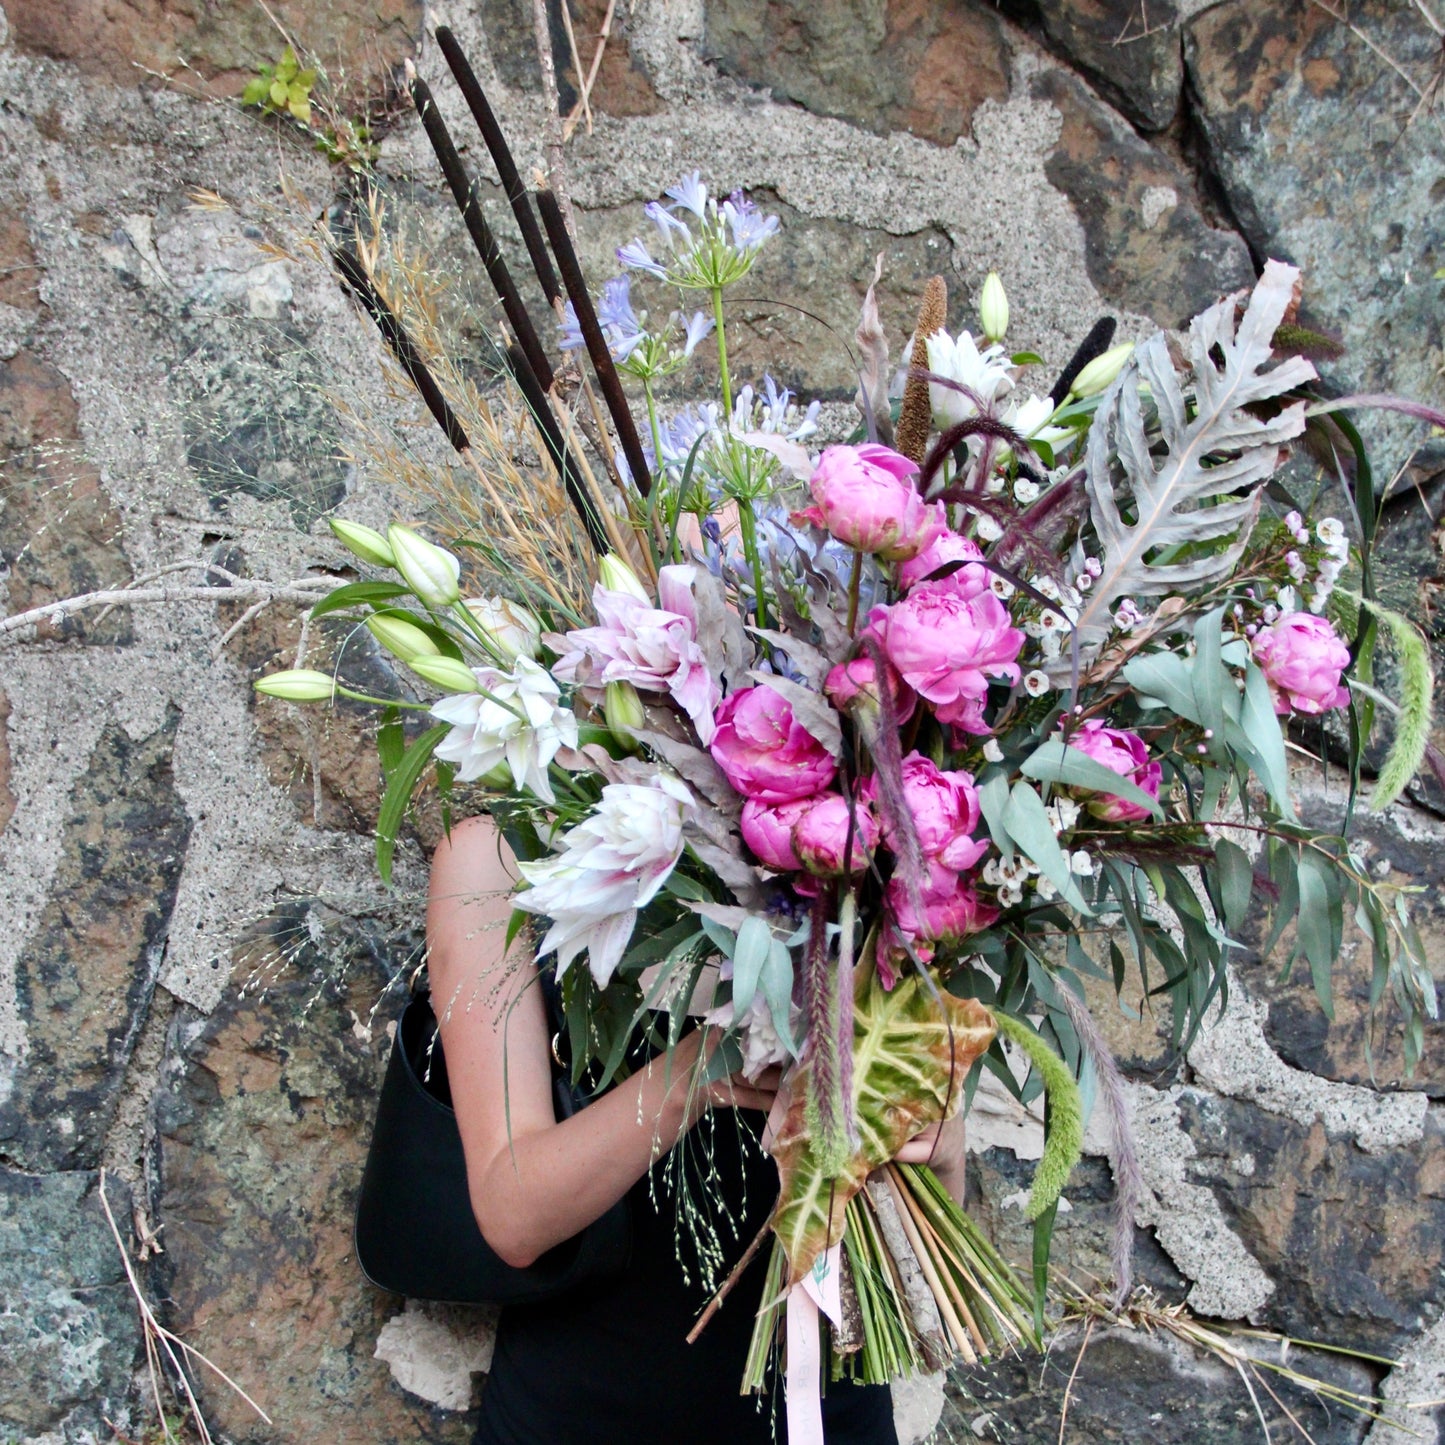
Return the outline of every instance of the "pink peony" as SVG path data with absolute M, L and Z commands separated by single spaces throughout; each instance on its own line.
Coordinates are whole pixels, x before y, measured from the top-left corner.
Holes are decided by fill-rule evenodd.
M 813 801 L 795 824 L 792 833 L 793 849 L 806 870 L 821 877 L 839 877 L 845 874 L 858 875 L 866 870 L 878 843 L 879 827 L 871 810 L 861 798 L 854 805 L 851 844 L 849 840 L 850 812 L 848 801 L 840 793 L 829 793 Z
M 899 564 L 897 571 L 898 583 L 905 592 L 928 578 L 930 574 L 951 563 L 961 562 L 965 564 L 937 581 L 945 583 L 965 597 L 974 596 L 988 589 L 989 570 L 981 564 L 984 554 L 975 542 L 953 531 L 945 531 L 914 557 Z
M 885 987 L 891 988 L 896 978 L 895 965 L 908 955 L 902 941 L 906 939 L 923 962 L 931 961 L 937 943 L 953 943 L 991 926 L 999 915 L 999 908 L 980 899 L 971 883 L 944 865 L 930 861 L 927 879 L 919 892 L 924 914 L 920 918 L 915 912 L 902 880 L 895 876 L 885 891 L 886 912 L 877 956 L 880 975 Z
M 984 734 L 989 730 L 982 717 L 989 677 L 1017 683 L 1020 673 L 1016 660 L 1026 635 L 1012 626 L 1008 611 L 991 591 L 965 598 L 946 581 L 922 584 L 896 605 L 873 607 L 868 626 L 906 683 L 932 704 L 937 718 L 969 733 Z
M 971 837 L 980 823 L 980 811 L 972 775 L 965 771 L 942 771 L 928 758 L 916 752 L 902 760 L 902 789 L 924 857 L 958 873 L 972 868 L 988 850 L 989 840 Z M 876 797 L 877 781 L 871 777 L 860 792 L 871 801 Z M 884 840 L 892 845 L 885 825 Z
M 848 712 L 861 707 L 875 713 L 881 709 L 876 667 L 872 658 L 865 655 L 832 668 L 825 679 L 824 690 L 830 701 L 841 711 Z M 900 725 L 911 718 L 916 707 L 916 696 L 885 658 L 884 664 L 895 720 Z
M 1147 747 L 1143 740 L 1131 731 L 1110 728 L 1097 720 L 1088 720 L 1066 739 L 1069 745 L 1118 774 L 1129 779 L 1153 798 L 1157 798 L 1162 775 L 1161 764 L 1149 759 Z M 1092 815 L 1108 821 L 1122 822 L 1135 821 L 1151 816 L 1143 806 L 1109 794 L 1091 794 L 1086 807 Z
M 825 747 L 797 722 L 787 701 L 770 687 L 756 686 L 729 694 L 715 715 L 716 730 L 710 748 L 713 757 L 738 793 L 764 803 L 777 804 L 812 796 L 827 787 L 836 775 L 836 765 Z
M 612 591 L 599 584 L 593 590 L 593 603 L 601 625 L 547 638 L 562 655 L 550 671 L 558 681 L 578 683 L 586 694 L 599 700 L 607 683 L 627 681 L 643 691 L 668 692 L 693 722 L 703 744 L 710 742 L 720 690 L 697 643 L 696 611 L 691 589 L 696 569 L 690 565 L 664 566 L 659 573 L 659 609 L 628 592 Z
M 894 561 L 911 557 L 927 546 L 947 527 L 942 503 L 926 504 L 911 479 L 918 465 L 898 453 L 874 443 L 857 446 L 834 446 L 824 449 L 809 484 L 815 505 L 796 515 L 825 529 L 847 545 Z
M 739 822 L 740 831 L 746 844 L 765 867 L 781 871 L 796 871 L 804 867 L 794 851 L 792 840 L 792 828 L 817 799 L 809 797 L 772 806 L 752 798 L 744 803 Z
M 1253 656 L 1271 687 L 1277 714 L 1298 713 L 1312 716 L 1348 705 L 1351 695 L 1340 679 L 1350 660 L 1350 652 L 1327 618 L 1306 612 L 1289 613 L 1256 634 L 1251 643 Z

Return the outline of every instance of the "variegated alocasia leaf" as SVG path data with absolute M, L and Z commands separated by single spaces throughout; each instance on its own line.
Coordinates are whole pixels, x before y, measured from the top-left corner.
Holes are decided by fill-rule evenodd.
M 806 1274 L 818 1256 L 841 1237 L 846 1204 L 862 1186 L 869 1173 L 891 1159 L 908 1140 L 932 1123 L 958 1112 L 964 1078 L 975 1060 L 987 1049 L 996 1031 L 989 1011 L 976 1000 L 936 994 L 915 974 L 900 981 L 891 992 L 884 990 L 872 969 L 854 1004 L 853 1101 L 860 1146 L 839 1176 L 826 1176 L 807 1123 L 808 1065 L 804 1064 L 793 1078 L 790 1105 L 771 1151 L 780 1169 L 780 1195 L 771 1224 L 787 1252 L 790 1284 Z
M 1259 507 L 1261 485 L 1285 458 L 1284 444 L 1304 431 L 1305 403 L 1297 401 L 1266 420 L 1244 408 L 1279 397 L 1315 377 L 1314 366 L 1303 358 L 1291 356 L 1270 367 L 1273 336 L 1297 293 L 1298 269 L 1270 260 L 1236 329 L 1237 296 L 1228 297 L 1194 319 L 1184 340 L 1188 371 L 1177 373 L 1166 334 L 1159 332 L 1141 344 L 1101 401 L 1089 434 L 1085 474 L 1092 518 L 1103 553 L 1103 572 L 1087 595 L 1076 624 L 1085 663 L 1109 635 L 1111 610 L 1121 598 L 1196 594 L 1233 572 Z M 1162 560 L 1164 549 L 1205 545 Z M 1147 422 L 1146 405 L 1157 411 L 1157 429 Z M 1057 666 L 1066 671 L 1071 662 L 1067 652 Z

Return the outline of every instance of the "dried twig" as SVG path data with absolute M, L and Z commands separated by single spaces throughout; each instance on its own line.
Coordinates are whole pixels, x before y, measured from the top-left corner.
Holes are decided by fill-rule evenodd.
M 212 1445 L 212 1439 L 181 1359 L 175 1350 L 209 1369 L 243 1400 L 268 1426 L 274 1422 L 242 1387 L 207 1357 L 158 1322 L 138 1281 L 105 1192 L 106 1172 L 102 1167 L 98 1181 L 98 1197 L 121 1259 L 131 1293 L 140 1317 L 147 1354 L 153 1398 L 167 1438 L 172 1439 L 161 1399 L 158 1367 L 159 1351 L 163 1351 L 171 1365 L 203 1445 Z
M 339 579 L 328 578 L 306 578 L 283 584 L 262 581 L 238 580 L 225 587 L 206 586 L 105 589 L 55 601 L 0 620 L 0 639 L 12 636 L 27 628 L 46 622 L 57 624 L 67 617 L 91 608 L 140 603 L 168 603 L 194 601 L 226 602 L 262 598 L 268 601 L 290 601 L 310 606 L 339 584 Z
M 560 10 L 574 72 L 577 77 L 580 91 L 578 104 L 582 106 L 588 134 L 592 134 L 593 128 L 589 91 L 584 81 L 583 72 L 568 0 L 560 0 Z M 570 137 L 571 129 L 568 125 L 564 125 L 562 134 L 564 142 Z
M 570 139 L 582 115 L 586 113 L 588 134 L 592 133 L 592 122 L 590 110 L 590 97 L 610 35 L 616 7 L 616 0 L 609 0 L 599 32 L 596 48 L 585 78 L 579 76 L 580 84 L 579 99 L 568 116 L 563 129 L 563 141 Z
M 543 95 L 547 113 L 545 124 L 546 137 L 544 147 L 547 158 L 549 187 L 557 194 L 568 233 L 575 236 L 576 232 L 567 179 L 559 97 L 546 0 L 532 0 L 535 41 L 541 73 Z

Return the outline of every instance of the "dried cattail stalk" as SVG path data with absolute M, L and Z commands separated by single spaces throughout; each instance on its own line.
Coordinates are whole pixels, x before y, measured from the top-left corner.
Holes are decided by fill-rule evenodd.
M 933 276 L 926 284 L 910 353 L 910 373 L 906 382 L 896 434 L 896 450 L 920 464 L 925 454 L 932 418 L 930 394 L 928 382 L 911 370 L 926 364 L 926 339 L 945 327 L 947 316 L 947 290 L 943 276 Z

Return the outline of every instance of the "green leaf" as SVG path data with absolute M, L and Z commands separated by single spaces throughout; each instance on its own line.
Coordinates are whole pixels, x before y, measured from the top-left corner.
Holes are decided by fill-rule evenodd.
M 298 98 L 293 92 L 289 97 L 287 103 L 287 108 L 292 117 L 303 125 L 309 125 L 311 120 L 311 108 L 309 100 L 303 96 Z
M 333 590 L 315 604 L 311 610 L 310 617 L 315 619 L 356 606 L 385 602 L 410 593 L 410 589 L 401 584 L 379 581 L 362 581 L 343 585 Z
M 377 732 L 377 743 L 379 759 L 384 779 L 389 779 L 402 760 L 405 752 L 405 734 L 396 709 L 387 709 L 382 723 Z
M 249 81 L 243 91 L 241 99 L 244 106 L 260 106 L 264 105 L 269 94 L 271 82 L 269 76 L 259 75 Z
M 1253 870 L 1251 861 L 1243 849 L 1228 839 L 1220 838 L 1215 843 L 1215 855 L 1224 925 L 1231 934 L 1237 934 L 1243 927 L 1251 901 L 1253 885 Z
M 1015 366 L 1042 365 L 1044 359 L 1036 353 L 1029 351 L 1020 351 L 1012 355 L 1011 364 Z
M 792 1036 L 790 1015 L 794 980 L 792 959 L 789 949 L 783 941 L 775 937 L 771 941 L 768 958 L 763 968 L 760 983 L 766 1001 L 777 1033 L 784 1046 L 793 1057 L 797 1057 L 800 1048 Z
M 1306 848 L 1301 853 L 1298 870 L 1300 904 L 1297 929 L 1300 946 L 1309 964 L 1316 994 L 1327 1017 L 1334 1020 L 1330 975 L 1342 941 L 1342 901 L 1337 872 L 1313 849 Z
M 268 93 L 269 104 L 278 109 L 283 109 L 287 105 L 289 98 L 288 86 L 283 79 L 277 78 L 271 83 Z
M 1361 604 L 1384 622 L 1390 633 L 1401 671 L 1399 710 L 1395 717 L 1393 741 L 1379 773 L 1370 801 L 1371 811 L 1379 812 L 1396 800 L 1420 769 L 1433 724 L 1432 705 L 1434 678 L 1428 643 L 1418 629 L 1408 618 L 1365 597 Z
M 1080 893 L 1066 857 L 1060 847 L 1039 794 L 1025 783 L 1014 784 L 1002 820 L 1008 834 L 1051 881 L 1066 900 L 1079 912 L 1087 916 L 1093 913 Z
M 289 83 L 297 73 L 299 66 L 297 57 L 292 47 L 288 44 L 283 51 L 282 55 L 275 68 L 275 78 Z
M 309 92 L 314 86 L 318 76 L 318 70 L 313 67 L 307 67 L 297 74 L 291 84 L 293 93 L 299 92 L 304 94 Z
M 1009 787 L 1006 775 L 1001 771 L 993 771 L 980 779 L 976 790 L 981 811 L 994 843 L 1006 860 L 1012 858 L 1014 847 L 1003 820 L 1009 800 Z
M 1076 748 L 1065 745 L 1060 739 L 1052 738 L 1045 742 L 1020 765 L 1020 773 L 1033 779 L 1086 788 L 1094 792 L 1110 794 L 1145 808 L 1157 819 L 1163 819 L 1163 810 L 1157 801 L 1134 783 Z
M 1225 609 L 1221 606 L 1208 613 L 1197 621 L 1194 631 L 1195 655 L 1191 681 L 1201 724 L 1222 740 L 1226 689 L 1232 698 L 1235 694 L 1232 679 L 1223 666 L 1221 659 L 1223 618 Z
M 1159 652 L 1132 659 L 1122 670 L 1123 677 L 1137 692 L 1156 699 L 1176 715 L 1197 723 L 1200 719 L 1192 682 L 1190 664 L 1186 659 L 1170 652 Z
M 1256 772 L 1282 815 L 1291 821 L 1295 816 L 1290 796 L 1284 736 L 1267 681 L 1258 667 L 1251 662 L 1245 668 L 1245 687 L 1240 717 L 1240 726 L 1251 752 Z
M 398 831 L 415 789 L 430 762 L 436 748 L 451 730 L 451 724 L 441 723 L 426 731 L 409 746 L 389 779 L 377 820 L 376 854 L 379 872 L 384 883 L 390 883 L 395 844 Z
M 733 956 L 733 994 L 734 1016 L 739 1019 L 753 1001 L 764 966 L 769 958 L 773 937 L 768 923 L 761 917 L 750 914 L 743 922 L 737 933 Z

